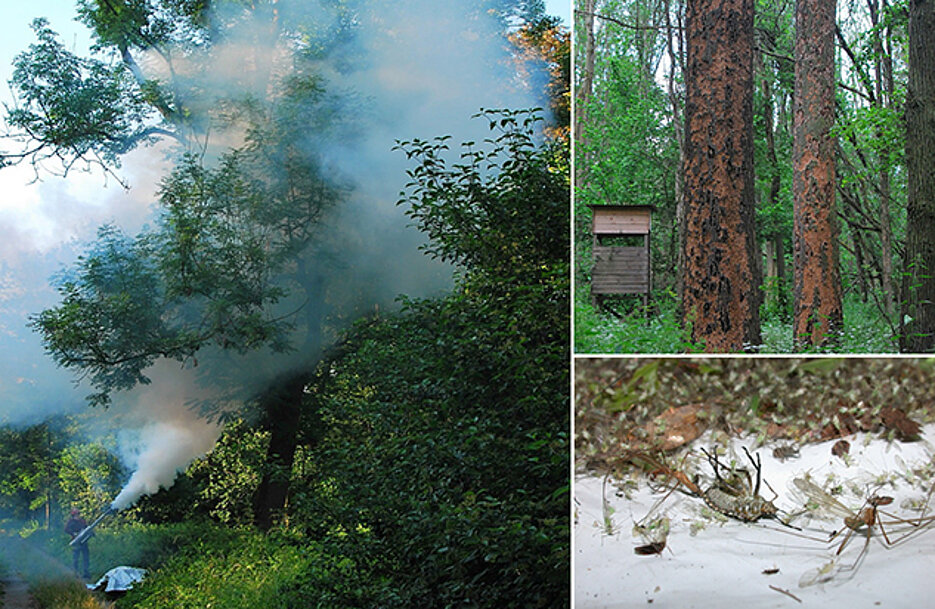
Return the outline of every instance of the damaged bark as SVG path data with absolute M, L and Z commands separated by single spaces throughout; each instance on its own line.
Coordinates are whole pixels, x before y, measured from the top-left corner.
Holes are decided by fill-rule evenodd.
M 838 231 L 835 210 L 835 142 L 830 132 L 834 121 L 834 64 L 835 0 L 798 0 L 796 6 L 795 86 L 794 95 L 793 128 L 794 266 L 794 342 L 796 350 L 833 346 L 838 341 L 843 325 L 842 297 L 838 261 Z
M 752 0 L 689 0 L 687 10 L 686 33 L 687 47 L 684 161 L 683 167 L 685 212 L 683 247 L 684 257 L 682 308 L 685 324 L 691 324 L 691 340 L 704 343 L 707 352 L 732 352 L 756 350 L 760 343 L 760 277 L 754 228 L 753 96 L 754 19 Z

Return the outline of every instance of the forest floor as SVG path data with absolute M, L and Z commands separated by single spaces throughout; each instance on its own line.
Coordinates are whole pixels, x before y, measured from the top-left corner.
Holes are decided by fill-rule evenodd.
M 618 316 L 592 306 L 586 290 L 578 289 L 575 300 L 574 327 L 574 351 L 579 354 L 669 353 L 674 354 L 703 352 L 703 345 L 690 343 L 688 335 L 681 326 L 677 312 L 677 303 L 672 299 L 659 298 L 653 314 L 647 319 L 637 306 L 617 307 Z M 877 354 L 898 353 L 898 343 L 894 338 L 893 330 L 872 304 L 849 298 L 844 301 L 844 329 L 836 344 L 825 350 L 835 353 L 872 353 Z M 775 314 L 761 317 L 761 343 L 756 352 L 763 354 L 796 353 L 793 341 L 793 327 L 790 318 Z
M 83 581 L 75 578 L 70 567 L 27 540 L 16 537 L 5 537 L 0 540 L 0 553 L 7 568 L 4 579 L 7 594 L 3 599 L 2 609 L 34 609 L 45 606 L 66 609 L 76 608 L 85 609 L 102 609 L 109 606 L 87 590 Z
M 35 606 L 28 590 L 28 585 L 22 578 L 15 574 L 11 573 L 4 576 L 0 582 L 0 588 L 3 591 L 0 597 L 0 606 L 4 609 L 33 609 Z
M 792 481 L 807 475 L 813 483 L 835 494 L 836 499 L 855 512 L 872 493 L 895 497 L 883 518 L 891 541 L 908 534 L 904 540 L 890 547 L 875 528 L 868 538 L 864 529 L 852 536 L 839 554 L 844 534 L 829 542 L 831 532 L 843 529 L 842 518 L 817 511 L 792 519 L 802 532 L 791 530 L 770 519 L 748 524 L 713 512 L 699 499 L 677 491 L 668 496 L 650 489 L 645 475 L 639 469 L 602 476 L 593 472 L 578 476 L 575 482 L 574 567 L 574 606 L 587 609 L 643 606 L 693 608 L 741 606 L 747 609 L 775 607 L 818 606 L 885 607 L 925 606 L 935 590 L 929 567 L 935 554 L 935 507 L 927 505 L 922 526 L 895 521 L 894 515 L 918 521 L 932 487 L 935 425 L 925 425 L 918 440 L 907 442 L 889 440 L 880 435 L 863 432 L 849 436 L 850 452 L 842 457 L 832 453 L 837 439 L 800 446 L 798 457 L 781 460 L 772 455 L 773 442 L 760 446 L 763 479 L 770 484 L 759 492 L 768 499 L 773 496 L 782 516 L 802 511 L 809 501 Z M 649 540 L 633 531 L 634 524 L 666 516 L 670 526 L 665 549 L 658 555 L 639 555 L 634 550 Z M 692 450 L 690 459 L 679 467 L 711 480 L 711 468 L 700 453 Z M 742 446 L 753 448 L 756 438 L 740 436 L 729 440 L 730 452 L 740 465 L 744 460 Z M 710 431 L 683 448 L 713 446 Z

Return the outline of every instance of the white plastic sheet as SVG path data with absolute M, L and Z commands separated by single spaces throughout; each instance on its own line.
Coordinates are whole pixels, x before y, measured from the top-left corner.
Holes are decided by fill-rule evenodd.
M 86 585 L 89 590 L 102 590 L 105 592 L 126 591 L 132 588 L 134 584 L 142 580 L 147 572 L 143 569 L 125 566 L 118 566 L 106 572 L 96 583 Z

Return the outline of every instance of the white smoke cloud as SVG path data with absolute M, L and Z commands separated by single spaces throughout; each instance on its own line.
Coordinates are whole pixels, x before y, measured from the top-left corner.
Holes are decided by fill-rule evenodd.
M 544 93 L 534 97 L 515 83 L 505 42 L 493 17 L 473 11 L 470 2 L 439 2 L 435 0 L 404 0 L 397 2 L 371 2 L 359 12 L 352 40 L 337 58 L 321 60 L 319 67 L 329 90 L 352 93 L 362 103 L 354 133 L 345 138 L 339 134 L 323 139 L 310 133 L 308 148 L 323 157 L 327 170 L 354 184 L 349 200 L 341 201 L 321 232 L 340 246 L 340 265 L 328 269 L 337 287 L 326 304 L 333 309 L 360 305 L 360 292 L 384 309 L 396 295 L 431 296 L 451 284 L 451 269 L 417 252 L 425 237 L 413 228 L 396 201 L 408 178 L 405 172 L 411 163 L 402 152 L 392 150 L 397 140 L 451 135 L 453 143 L 490 137 L 486 121 L 469 118 L 483 108 L 542 106 Z M 115 406 L 101 417 L 108 429 L 118 428 L 125 463 L 134 473 L 112 505 L 124 510 L 143 496 L 171 486 L 178 473 L 212 448 L 222 428 L 205 420 L 190 406 L 213 398 L 211 390 L 199 385 L 192 370 L 181 370 L 177 362 L 162 362 L 148 372 L 153 383 L 117 398 Z M 58 183 L 42 187 L 41 217 L 45 223 L 15 230 L 0 223 L 0 235 L 12 234 L 13 240 L 0 242 L 0 248 L 21 254 L 55 237 L 63 240 L 88 239 L 91 227 L 114 220 L 132 235 L 146 220 L 159 178 L 169 168 L 158 147 L 135 150 L 120 173 L 135 186 L 128 196 L 112 189 L 104 196 Z M 194 90 L 211 91 L 219 100 L 249 93 L 260 98 L 290 64 L 280 40 L 269 35 L 269 23 L 244 23 L 223 42 L 212 46 L 213 64 L 185 61 L 179 53 L 175 73 L 191 80 Z M 319 15 L 322 29 L 332 25 L 333 14 L 308 0 L 281 0 L 277 5 L 283 27 L 312 13 Z M 259 361 L 237 381 L 260 387 L 289 365 L 289 360 L 254 354 Z M 213 128 L 209 140 L 214 153 L 242 141 L 242 133 Z M 35 368 L 34 382 L 41 387 L 51 366 L 47 358 Z M 9 413 L 37 411 L 36 402 L 3 407 Z M 272 78 L 250 78 L 258 66 L 270 66 Z M 200 354 L 202 379 L 211 367 Z M 80 403 L 83 394 L 79 387 L 69 404 Z M 143 58 L 145 66 L 158 65 L 156 58 Z M 43 302 L 28 312 L 35 312 L 53 303 Z M 18 332 L 26 333 L 24 312 Z M 213 100 L 201 99 L 199 103 L 209 108 Z M 0 329 L 15 326 L 0 319 Z
M 122 510 L 134 504 L 141 496 L 153 494 L 159 490 L 171 487 L 178 473 L 184 471 L 191 462 L 208 452 L 213 446 L 220 432 L 220 428 L 203 420 L 194 420 L 185 422 L 155 423 L 147 426 L 138 432 L 138 440 L 129 446 L 129 454 L 125 454 L 124 461 L 135 470 L 130 479 L 111 504 L 112 509 Z

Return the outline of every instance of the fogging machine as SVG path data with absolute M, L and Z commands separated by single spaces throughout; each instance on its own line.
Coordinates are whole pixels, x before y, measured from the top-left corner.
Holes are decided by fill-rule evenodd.
M 72 539 L 69 543 L 70 546 L 74 546 L 86 543 L 89 540 L 93 533 L 93 529 L 109 515 L 118 511 L 111 506 L 110 506 L 90 524 L 87 526 Z

